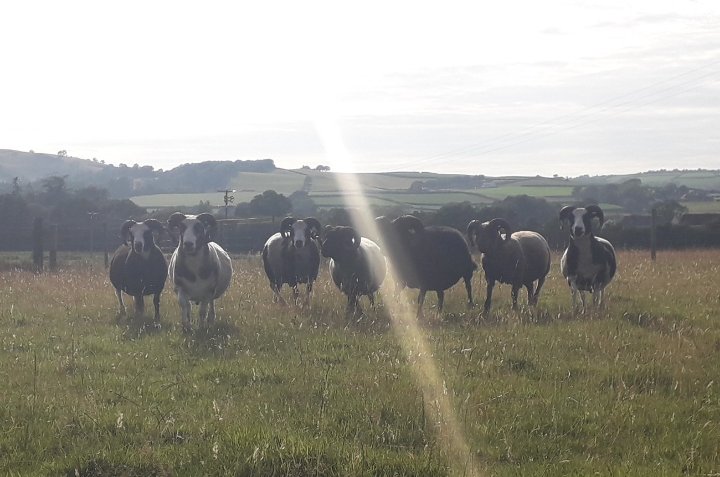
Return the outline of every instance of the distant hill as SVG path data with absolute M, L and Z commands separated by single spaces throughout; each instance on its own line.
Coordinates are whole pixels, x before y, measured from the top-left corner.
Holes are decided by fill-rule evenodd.
M 165 207 L 197 204 L 202 200 L 218 206 L 222 198 L 219 189 L 235 189 L 235 203 L 246 201 L 268 189 L 287 195 L 299 190 L 306 191 L 319 207 L 341 207 L 347 204 L 361 206 L 366 198 L 372 204 L 405 207 L 412 210 L 434 210 L 446 203 L 467 201 L 476 204 L 488 204 L 515 195 L 527 195 L 558 203 L 566 203 L 571 200 L 573 187 L 579 186 L 617 184 L 633 179 L 639 179 L 643 185 L 658 187 L 669 184 L 707 191 L 720 191 L 720 170 L 682 171 L 654 171 L 622 175 L 584 176 L 573 178 L 533 176 L 511 176 L 493 177 L 478 175 L 444 174 L 408 171 L 358 174 L 357 182 L 345 181 L 345 173 L 324 172 L 307 168 L 292 170 L 277 168 L 272 159 L 223 161 L 209 161 L 182 165 L 166 171 L 156 170 L 151 166 L 106 165 L 95 161 L 49 154 L 40 154 L 0 149 L 0 192 L 9 191 L 14 177 L 19 177 L 22 186 L 53 175 L 67 176 L 68 187 L 78 188 L 90 185 L 107 188 L 112 198 L 132 198 L 137 204 L 148 207 Z M 697 202 L 688 205 L 692 211 L 714 211 L 717 205 Z
M 17 151 L 4 149 L 0 149 L 0 182 L 10 182 L 17 176 L 24 182 L 30 182 L 54 175 L 65 175 L 72 176 L 80 174 L 96 173 L 101 171 L 108 166 L 94 161 L 72 157 L 66 157 L 50 154 Z

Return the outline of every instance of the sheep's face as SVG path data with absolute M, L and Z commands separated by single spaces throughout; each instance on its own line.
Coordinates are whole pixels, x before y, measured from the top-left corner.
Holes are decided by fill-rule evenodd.
M 126 221 L 121 230 L 121 234 L 126 244 L 136 253 L 147 257 L 150 252 L 155 245 L 155 239 L 154 234 L 162 231 L 163 227 L 156 219 L 149 219 L 143 222 L 136 222 L 131 219 Z
M 488 222 L 486 222 L 477 227 L 476 227 L 472 233 L 472 240 L 480 253 L 488 253 L 500 246 L 503 242 L 503 237 L 497 232 L 499 231 L 488 226 Z
M 297 220 L 291 225 L 290 232 L 290 236 L 291 242 L 296 248 L 300 248 L 304 247 L 311 237 L 311 228 L 305 221 L 301 220 Z
M 212 241 L 217 227 L 217 223 L 212 215 L 204 213 L 197 216 L 186 216 L 180 213 L 175 213 L 171 217 L 168 222 L 170 230 L 179 236 L 179 246 L 182 251 L 190 255 L 195 255 L 200 250 L 204 249 L 207 244 Z
M 154 245 L 154 237 L 151 228 L 143 222 L 134 224 L 130 227 L 128 232 L 129 239 L 128 241 L 134 252 L 140 254 L 148 253 Z
M 580 238 L 584 236 L 592 234 L 592 217 L 585 208 L 575 208 L 572 212 L 571 234 L 573 238 Z
M 322 243 L 321 250 L 323 256 L 329 258 L 342 261 L 354 256 L 360 244 L 360 238 L 352 227 L 340 226 L 342 227 L 326 227 L 325 238 Z

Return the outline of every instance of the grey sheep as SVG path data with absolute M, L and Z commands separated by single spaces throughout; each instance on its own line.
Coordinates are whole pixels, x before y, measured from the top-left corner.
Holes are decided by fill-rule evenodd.
M 154 219 L 150 219 L 138 223 L 131 219 L 125 222 L 121 228 L 121 236 L 124 242 L 115 252 L 110 263 L 109 278 L 115 290 L 119 305 L 119 311 L 121 315 L 125 314 L 122 292 L 126 293 L 134 298 L 136 316 L 144 313 L 144 296 L 153 295 L 155 325 L 159 327 L 160 319 L 160 296 L 165 284 L 168 272 L 168 265 L 164 255 L 155 243 L 153 235 L 161 232 L 165 229 L 160 222 Z
M 279 232 L 272 235 L 266 242 L 263 248 L 262 255 L 263 264 L 273 292 L 273 300 L 284 305 L 285 301 L 280 294 L 280 290 L 283 284 L 287 284 L 293 289 L 293 297 L 296 304 L 299 296 L 298 284 L 306 283 L 306 304 L 309 304 L 314 281 L 317 279 L 320 261 L 319 241 L 320 233 L 320 224 L 318 220 L 312 217 L 301 219 L 286 217 L 281 223 Z

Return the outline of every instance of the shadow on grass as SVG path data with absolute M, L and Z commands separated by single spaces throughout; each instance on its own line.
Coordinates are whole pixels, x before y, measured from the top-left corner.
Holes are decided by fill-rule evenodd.
M 153 317 L 145 314 L 139 315 L 130 314 L 126 315 L 117 314 L 114 321 L 117 326 L 124 328 L 122 335 L 122 340 L 136 340 L 161 333 L 166 326 L 162 321 L 156 323 Z

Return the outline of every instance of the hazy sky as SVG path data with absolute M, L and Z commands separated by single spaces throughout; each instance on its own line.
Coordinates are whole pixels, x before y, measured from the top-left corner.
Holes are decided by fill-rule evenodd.
M 585 1 L 371 1 L 134 2 L 23 1 L 0 3 L 0 148 L 53 153 L 65 148 L 71 156 L 168 168 L 189 161 L 273 158 L 281 168 L 335 162 L 326 158 L 317 130 L 319 122 L 334 119 L 358 171 L 413 170 L 483 174 L 581 175 L 666 168 L 720 168 L 720 4 L 717 0 Z

